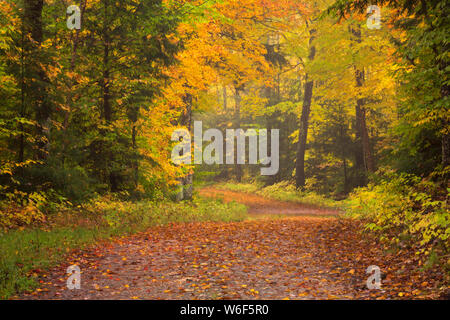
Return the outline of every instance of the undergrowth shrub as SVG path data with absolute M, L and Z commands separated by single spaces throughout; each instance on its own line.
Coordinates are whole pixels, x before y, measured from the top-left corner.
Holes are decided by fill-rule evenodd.
M 59 211 L 66 207 L 72 205 L 69 201 L 52 190 L 48 190 L 47 192 L 34 192 L 28 193 L 17 190 L 13 192 L 7 193 L 4 200 L 0 202 L 0 230 L 6 231 L 5 230 L 21 227 L 36 225 L 44 223 L 48 214 Z
M 414 246 L 418 255 L 423 254 L 435 261 L 438 260 L 448 268 L 449 263 L 450 231 L 450 216 L 448 202 L 448 194 L 442 194 L 442 189 L 430 181 L 424 180 L 416 176 L 408 174 L 397 174 L 389 172 L 376 184 L 370 184 L 366 187 L 357 189 L 352 193 L 346 203 L 347 212 L 350 216 L 367 220 L 366 229 L 378 234 L 382 240 L 401 246 Z

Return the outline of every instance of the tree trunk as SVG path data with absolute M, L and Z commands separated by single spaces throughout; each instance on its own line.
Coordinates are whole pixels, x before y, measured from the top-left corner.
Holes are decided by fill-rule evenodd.
M 348 194 L 348 182 L 347 165 L 347 161 L 345 157 L 344 157 L 343 161 L 344 173 L 344 194 Z
M 366 110 L 364 106 L 366 103 L 364 98 L 358 98 L 356 104 L 355 108 L 356 124 L 355 122 L 356 129 L 355 169 L 357 173 L 356 186 L 363 186 L 367 184 L 367 172 L 375 173 L 375 162 L 372 151 L 367 127 L 366 116 Z M 356 87 L 360 88 L 364 86 L 365 78 L 365 74 L 364 69 L 354 66 L 355 74 Z M 361 30 L 359 26 L 356 29 L 351 27 L 351 31 L 357 43 L 361 43 Z
M 69 81 L 68 89 L 69 89 L 67 97 L 66 106 L 67 110 L 65 112 L 63 126 L 64 130 L 68 130 L 67 129 L 69 125 L 70 117 L 71 112 L 73 103 L 73 92 L 72 87 L 76 84 L 71 77 Z M 80 30 L 76 29 L 71 35 L 71 39 L 73 43 L 70 61 L 70 72 L 73 74 L 75 70 L 79 40 Z M 84 13 L 86 5 L 86 0 L 81 1 L 81 20 L 83 20 Z
M 179 185 L 180 189 L 177 195 L 177 201 L 186 200 L 192 200 L 193 196 L 193 173 L 188 173 L 187 175 L 179 179 Z M 187 93 L 186 94 L 183 99 L 184 105 L 185 105 L 185 109 L 179 121 L 181 125 L 186 127 L 189 132 L 191 132 L 192 126 L 192 107 L 193 99 L 191 94 Z M 188 87 L 187 83 L 184 87 Z
M 445 171 L 446 167 L 450 166 L 450 125 L 448 121 L 447 120 L 443 120 L 443 128 L 445 128 L 445 134 L 444 132 L 441 139 L 442 149 L 442 165 L 445 173 Z M 450 86 L 448 85 L 444 85 L 441 89 L 441 96 L 443 99 L 447 97 L 448 97 L 450 90 Z M 444 183 L 444 187 L 448 188 L 448 181 L 450 173 L 449 175 L 448 171 L 443 178 Z
M 25 56 L 25 49 L 24 45 L 25 39 L 24 41 L 25 35 L 25 21 L 23 20 L 21 29 L 21 100 L 20 117 L 23 118 L 25 117 L 25 62 L 24 64 Z M 23 164 L 24 160 L 25 143 L 24 132 L 24 126 L 21 122 L 19 126 L 21 133 L 19 139 L 19 151 L 18 156 L 19 154 L 18 162 Z M 20 170 L 20 175 L 23 176 L 23 169 L 21 165 Z
M 235 130 L 240 128 L 241 125 L 240 116 L 241 98 L 240 93 L 243 89 L 240 87 L 236 87 L 235 92 L 235 97 L 234 95 L 235 101 L 235 113 L 234 120 Z M 236 161 L 235 167 L 235 175 L 237 182 L 242 182 L 243 172 L 243 166 L 239 164 Z M 237 161 L 237 145 L 235 142 L 235 151 L 236 159 Z
M 134 181 L 134 187 L 136 188 L 138 187 L 139 169 L 139 164 L 138 149 L 136 140 L 137 136 L 137 128 L 136 124 L 138 119 L 139 108 L 135 106 L 135 111 L 131 120 L 132 124 L 132 144 L 133 154 L 134 158 L 131 165 L 134 175 L 133 179 Z
M 192 200 L 193 198 L 193 173 L 191 172 L 186 176 L 184 177 L 183 182 L 183 199 L 186 200 Z M 185 122 L 184 124 L 191 133 L 192 129 L 192 109 L 193 99 L 191 94 L 187 94 L 185 101 L 186 105 L 186 111 Z
M 310 112 L 313 93 L 314 81 L 310 79 L 308 72 L 305 77 L 304 94 L 301 118 L 300 121 L 299 135 L 297 152 L 296 165 L 296 186 L 303 189 L 306 183 L 305 170 L 305 156 L 306 150 L 309 121 Z M 313 61 L 315 57 L 316 52 L 316 48 L 313 44 L 315 37 L 315 31 L 314 29 L 310 31 L 309 50 L 309 61 Z
M 108 0 L 104 0 L 103 43 L 103 69 L 101 85 L 102 91 L 102 98 L 103 102 L 102 104 L 103 118 L 105 122 L 105 125 L 109 125 L 112 120 L 112 115 L 111 98 L 110 89 L 111 85 L 110 72 L 110 32 L 108 26 L 108 12 L 109 2 Z M 109 181 L 111 191 L 114 192 L 118 191 L 118 178 L 116 174 L 112 169 L 111 163 L 113 160 L 113 155 L 112 151 L 108 145 L 104 145 L 105 149 L 104 152 L 106 164 L 106 174 Z
M 342 153 L 344 176 L 344 194 L 348 194 L 348 172 L 346 155 L 346 151 L 344 139 L 344 131 L 345 133 L 344 127 L 342 124 L 340 127 L 340 142 Z
M 228 96 L 227 93 L 227 89 L 225 85 L 223 87 L 223 93 L 222 91 L 223 99 L 223 105 L 224 111 L 227 111 L 227 103 L 228 105 L 227 96 Z
M 448 121 L 447 120 L 443 120 L 443 129 L 444 127 L 446 131 L 442 136 L 441 140 L 442 146 L 442 164 L 444 169 L 448 166 L 450 165 L 450 125 Z M 441 88 L 441 97 L 442 99 L 446 99 L 449 95 L 450 91 L 450 85 L 446 84 L 444 84 Z M 440 65 L 440 69 L 445 71 L 448 67 L 448 63 L 441 63 Z M 447 183 L 448 176 L 444 177 Z M 445 115 L 445 110 L 444 113 Z
M 361 120 L 360 122 L 362 135 L 362 142 L 365 158 L 366 169 L 369 173 L 373 173 L 376 171 L 375 167 L 375 163 L 370 143 L 366 119 L 366 110 L 365 108 L 361 108 Z
M 442 139 L 442 164 L 444 168 L 450 165 L 450 143 L 449 134 L 447 133 L 448 134 L 443 134 Z
M 362 136 L 363 136 L 361 123 L 362 115 L 362 111 L 359 103 L 357 102 L 355 109 L 356 116 L 355 131 L 355 159 L 356 179 L 355 184 L 359 187 L 363 186 L 367 184 L 367 178 L 365 166 L 364 153 L 364 149 L 362 140 Z
M 36 79 L 38 81 L 29 81 L 28 90 L 28 94 L 32 99 L 33 108 L 36 113 L 36 120 L 37 124 L 36 129 L 38 138 L 36 156 L 37 159 L 43 161 L 47 158 L 50 146 L 50 124 L 51 108 L 47 94 L 47 86 L 49 81 L 44 70 L 41 66 L 43 57 L 41 50 L 41 46 L 43 39 L 43 32 L 42 13 L 44 2 L 43 0 L 24 0 L 24 16 L 23 21 L 25 34 L 30 36 L 31 41 L 27 41 L 28 56 L 35 60 L 28 64 L 28 73 L 32 79 Z

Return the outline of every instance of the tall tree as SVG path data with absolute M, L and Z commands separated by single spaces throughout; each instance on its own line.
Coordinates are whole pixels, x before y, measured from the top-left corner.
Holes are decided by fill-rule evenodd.
M 45 63 L 45 57 L 42 50 L 43 34 L 43 28 L 42 13 L 44 4 L 44 0 L 24 0 L 24 10 L 23 21 L 26 53 L 28 74 L 29 78 L 25 80 L 27 93 L 30 97 L 36 117 L 38 142 L 36 153 L 37 160 L 45 160 L 48 155 L 50 139 L 50 120 L 52 109 L 47 92 L 49 81 L 43 66 Z
M 448 178 L 449 140 L 450 127 L 449 123 L 448 82 L 448 68 L 449 60 L 448 53 L 449 45 L 447 40 L 450 26 L 448 1 L 442 0 L 432 0 L 428 1 L 416 0 L 376 0 L 372 1 L 364 0 L 338 0 L 329 10 L 338 14 L 342 18 L 346 18 L 353 12 L 365 13 L 369 5 L 375 5 L 386 6 L 394 10 L 390 24 L 406 32 L 400 37 L 393 37 L 393 41 L 397 46 L 400 58 L 397 64 L 400 72 L 397 72 L 402 84 L 400 94 L 405 98 L 399 109 L 402 119 L 398 131 L 401 137 L 401 141 L 396 151 L 396 159 L 399 166 L 404 170 L 419 173 L 439 172 L 445 184 Z M 435 143 L 439 138 L 441 147 L 435 149 Z M 416 156 L 409 160 L 412 152 Z M 439 163 L 435 160 L 440 157 Z
M 305 155 L 307 143 L 308 132 L 309 122 L 309 118 L 311 110 L 311 104 L 313 96 L 314 81 L 308 73 L 305 74 L 304 86 L 302 111 L 300 121 L 299 137 L 296 164 L 296 186 L 299 188 L 303 188 L 306 182 L 305 171 Z M 316 53 L 316 48 L 314 43 L 316 31 L 314 27 L 310 27 L 309 34 L 309 49 L 308 62 L 312 62 L 314 60 Z M 306 22 L 308 28 L 311 23 L 311 21 Z

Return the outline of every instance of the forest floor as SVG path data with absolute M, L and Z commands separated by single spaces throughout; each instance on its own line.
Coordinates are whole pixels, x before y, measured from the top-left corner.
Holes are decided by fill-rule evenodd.
M 439 284 L 443 277 L 434 269 L 420 273 L 418 258 L 407 250 L 389 251 L 374 239 L 361 233 L 362 227 L 360 222 L 342 218 L 338 211 L 310 207 L 299 204 L 269 200 L 256 195 L 206 188 L 199 191 L 202 196 L 222 198 L 226 201 L 238 201 L 248 206 L 250 219 L 236 223 L 218 223 L 208 222 L 184 224 L 173 224 L 152 228 L 145 232 L 117 239 L 112 242 L 100 244 L 88 250 L 72 252 L 63 264 L 46 272 L 38 272 L 37 276 L 41 284 L 39 289 L 14 298 L 27 299 L 245 299 L 404 299 L 439 298 Z M 382 290 L 369 290 L 365 284 L 369 276 L 365 270 L 372 265 L 379 266 L 382 272 Z M 67 290 L 67 267 L 76 264 L 81 268 L 81 290 Z

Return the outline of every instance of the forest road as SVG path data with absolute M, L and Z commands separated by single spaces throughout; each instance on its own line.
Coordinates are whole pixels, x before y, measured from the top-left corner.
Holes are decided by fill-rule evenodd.
M 286 216 L 321 216 L 328 217 L 338 216 L 342 213 L 337 210 L 298 203 L 274 200 L 275 199 L 268 199 L 260 195 L 219 189 L 212 187 L 207 187 L 199 190 L 199 195 L 206 197 L 221 199 L 226 202 L 235 201 L 244 204 L 248 207 L 248 212 L 251 217 Z
M 236 200 L 249 206 L 250 220 L 230 223 L 208 222 L 159 226 L 135 235 L 116 239 L 87 250 L 72 252 L 63 264 L 38 275 L 41 286 L 36 290 L 15 298 L 26 299 L 165 299 L 338 299 L 412 298 L 422 293 L 417 289 L 425 275 L 398 271 L 410 268 L 414 262 L 407 256 L 386 254 L 375 240 L 363 238 L 360 223 L 339 217 L 336 211 L 265 199 L 259 196 L 207 188 L 200 191 L 201 196 L 222 197 L 226 201 Z M 365 272 L 370 265 L 376 265 L 387 272 L 383 277 L 382 290 L 369 290 L 366 285 L 369 275 Z M 67 267 L 76 264 L 81 268 L 81 288 L 72 290 L 67 289 Z

